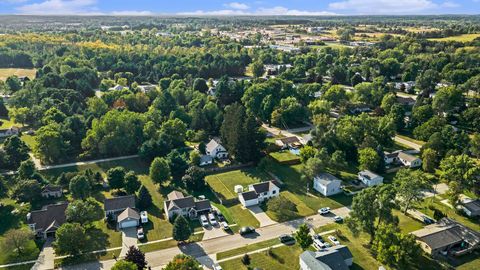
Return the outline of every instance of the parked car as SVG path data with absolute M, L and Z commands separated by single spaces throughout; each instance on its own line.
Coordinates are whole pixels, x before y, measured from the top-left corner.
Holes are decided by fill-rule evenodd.
M 285 234 L 281 234 L 283 235 L 280 235 L 279 239 L 281 243 L 286 243 L 294 241 L 294 237 L 290 236 L 292 235 Z
M 253 233 L 255 232 L 255 228 L 254 228 L 250 226 L 245 226 L 247 227 L 242 227 L 239 232 L 242 236 Z
M 335 245 L 340 245 L 340 243 L 333 235 L 329 235 L 331 236 L 328 236 L 328 239 Z
M 137 238 L 140 240 L 144 239 L 145 235 L 144 237 L 144 232 L 142 227 L 139 227 L 137 230 Z
M 148 216 L 147 211 L 141 211 L 140 214 L 141 219 L 141 223 L 147 223 L 148 221 Z
M 201 215 L 200 218 L 201 225 L 204 227 L 208 227 L 209 225 L 207 218 L 205 215 Z
M 230 229 L 228 224 L 226 224 L 228 223 L 224 221 L 222 222 L 221 223 L 222 229 L 226 231 Z
M 225 221 L 225 219 L 222 213 L 218 210 L 215 211 L 218 221 L 219 220 L 221 222 Z
M 319 208 L 318 212 L 320 215 L 324 215 L 330 213 L 330 207 L 325 207 L 320 209 Z
M 334 218 L 333 216 L 333 220 L 338 223 L 339 223 L 343 222 L 343 218 L 339 216 L 335 216 Z
M 325 242 L 322 240 L 318 239 L 314 239 L 313 244 L 314 248 L 318 250 L 320 250 L 326 248 Z
M 223 270 L 223 268 L 217 263 L 216 262 L 213 266 L 213 270 Z
M 323 240 L 323 239 L 319 234 L 315 234 L 312 236 L 313 240 Z
M 213 213 L 209 213 L 208 216 L 209 221 L 212 226 L 217 226 L 218 224 L 217 220 L 216 220 L 214 215 Z
M 426 216 L 422 216 L 423 222 L 424 223 L 427 225 L 429 225 L 434 223 L 436 222 L 432 219 Z

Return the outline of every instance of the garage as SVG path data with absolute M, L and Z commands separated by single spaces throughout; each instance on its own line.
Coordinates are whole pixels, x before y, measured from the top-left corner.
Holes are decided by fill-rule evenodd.
M 131 208 L 126 208 L 117 218 L 118 229 L 126 228 L 135 227 L 139 225 L 140 217 L 139 213 L 135 210 Z
M 256 192 L 254 191 L 250 191 L 246 192 L 240 193 L 239 198 L 239 200 L 243 206 L 247 207 L 252 206 L 258 205 L 259 203 L 258 196 Z

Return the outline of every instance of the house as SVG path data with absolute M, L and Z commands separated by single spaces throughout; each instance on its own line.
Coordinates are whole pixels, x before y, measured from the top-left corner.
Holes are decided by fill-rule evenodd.
M 420 246 L 425 252 L 433 257 L 444 255 L 444 256 L 448 255 L 459 256 L 470 253 L 479 248 L 480 246 L 480 232 L 471 229 L 449 218 L 443 218 L 436 223 L 426 226 L 419 230 L 412 232 L 412 234 L 416 236 L 416 240 L 420 245 Z
M 372 110 L 368 105 L 364 104 L 351 104 L 350 106 L 349 104 L 349 109 L 348 109 L 351 114 L 356 115 L 360 114 L 365 113 L 371 112 Z
M 280 192 L 280 185 L 275 181 L 268 181 L 264 182 L 250 185 L 249 184 L 248 191 L 239 193 L 239 200 L 243 206 L 247 207 L 257 205 L 262 202 L 271 198 L 279 196 Z
M 313 184 L 313 189 L 314 189 L 320 193 L 325 196 L 329 196 L 337 194 L 341 192 L 342 192 L 341 185 L 342 183 L 343 182 L 334 176 L 328 173 L 321 173 L 314 177 Z
M 275 140 L 275 144 L 283 149 L 290 148 L 297 148 L 301 146 L 302 145 L 300 140 L 299 138 L 295 136 L 290 136 L 292 137 L 286 137 L 278 139 Z
M 200 200 L 196 200 L 193 196 L 189 196 L 185 197 L 181 192 L 177 191 L 172 191 L 167 195 L 167 199 L 164 203 L 164 210 L 167 217 L 171 219 L 175 216 L 182 215 L 191 218 L 196 218 L 202 214 L 209 213 L 212 209 L 211 205 L 209 200 L 205 199 Z
M 213 157 L 212 157 L 209 155 L 203 155 L 200 157 L 200 161 L 199 165 L 201 166 L 205 166 L 210 165 L 213 163 Z
M 54 185 L 48 184 L 43 188 L 41 192 L 41 196 L 44 198 L 58 198 L 62 196 L 63 194 L 63 192 L 61 186 Z
M 226 149 L 220 144 L 219 140 L 214 138 L 215 139 L 211 139 L 209 143 L 206 145 L 206 149 L 205 150 L 207 155 L 211 156 L 213 158 L 223 159 L 228 157 L 228 153 Z
M 368 170 L 363 170 L 365 171 L 360 171 L 358 174 L 358 179 L 364 183 L 365 185 L 369 187 L 382 184 L 383 182 L 383 177 L 373 172 Z
M 56 231 L 60 226 L 66 222 L 66 218 L 65 211 L 68 205 L 68 202 L 61 202 L 61 203 L 46 205 L 40 210 L 33 211 L 27 214 L 27 223 L 30 228 L 36 236 L 46 239 L 46 238 L 54 236 Z
M 472 217 L 476 217 L 480 216 L 480 201 L 479 199 L 475 200 L 468 199 L 463 201 L 462 202 L 459 207 L 460 207 L 467 216 Z
M 415 99 L 411 97 L 407 97 L 397 96 L 396 99 L 397 103 L 398 103 L 405 106 L 413 106 L 416 102 L 416 100 Z
M 302 270 L 348 270 L 353 263 L 353 256 L 347 246 L 341 245 L 337 245 L 320 251 L 314 252 L 309 250 L 305 251 L 299 256 L 300 268 Z
M 422 165 L 422 160 L 419 158 L 407 153 L 408 152 L 400 151 L 396 151 L 391 153 L 388 152 L 384 152 L 384 160 L 386 165 L 395 164 L 400 164 L 407 167 L 414 168 L 418 167 Z
M 0 129 L 0 138 L 7 137 L 15 135 L 18 135 L 20 130 L 19 129 L 18 127 L 9 127 L 11 128 L 4 129 Z
M 126 90 L 130 89 L 128 87 L 117 84 L 117 85 L 108 89 L 110 91 L 117 91 Z
M 117 218 L 117 225 L 119 229 L 134 227 L 135 227 L 139 226 L 140 222 L 140 217 L 139 213 L 135 210 L 129 207 L 127 207 L 124 211 L 119 214 Z
M 136 201 L 135 195 L 128 195 L 126 196 L 121 196 L 105 199 L 104 203 L 104 207 L 105 215 L 106 217 L 110 215 L 116 216 L 123 211 L 128 208 L 135 208 L 135 199 Z
M 145 94 L 156 90 L 156 86 L 151 84 L 146 84 L 144 85 L 139 85 L 138 88 L 141 92 L 145 93 Z
M 395 89 L 399 90 L 403 90 L 402 89 L 403 86 L 404 92 L 410 92 L 415 86 L 415 82 L 413 81 L 408 81 L 406 82 L 396 82 L 395 85 Z

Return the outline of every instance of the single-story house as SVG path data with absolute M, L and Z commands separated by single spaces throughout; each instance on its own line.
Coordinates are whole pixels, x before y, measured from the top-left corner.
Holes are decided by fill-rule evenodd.
M 271 198 L 279 196 L 280 192 L 280 185 L 276 181 L 272 180 L 273 181 L 268 181 L 260 183 L 249 185 L 248 191 L 239 193 L 239 200 L 242 204 L 242 205 L 246 207 L 250 206 L 257 205 L 262 202 Z
M 404 87 L 404 91 L 407 92 L 409 92 L 414 86 L 415 88 L 415 82 L 413 81 L 408 81 L 406 82 L 396 82 L 395 85 L 395 89 L 400 90 Z
M 412 234 L 416 236 L 416 240 L 420 245 L 420 246 L 425 252 L 433 257 L 443 255 L 448 255 L 459 256 L 470 253 L 480 247 L 480 232 L 471 229 L 449 218 L 443 218 L 434 224 L 428 225 L 419 230 L 412 232 Z
M 117 225 L 119 229 L 139 226 L 140 222 L 140 217 L 139 213 L 135 210 L 129 207 L 122 212 L 117 216 Z
M 48 184 L 44 187 L 43 188 L 41 192 L 41 196 L 45 198 L 58 198 L 62 196 L 63 194 L 62 187 L 60 186 Z
M 213 157 L 212 157 L 209 155 L 203 155 L 200 157 L 200 161 L 199 165 L 201 166 L 205 166 L 213 164 Z
M 413 106 L 416 102 L 416 100 L 415 99 L 411 97 L 407 97 L 397 96 L 396 99 L 397 103 L 398 103 L 404 106 Z
M 135 195 L 128 195 L 124 196 L 120 196 L 106 199 L 105 198 L 104 205 L 105 216 L 111 215 L 116 216 L 123 211 L 128 208 L 135 208 L 135 202 L 136 198 Z
M 383 177 L 373 172 L 368 170 L 363 170 L 365 171 L 360 171 L 358 174 L 358 179 L 363 182 L 366 186 L 370 187 L 371 186 L 379 185 L 383 183 Z
M 156 90 L 156 86 L 151 84 L 146 84 L 144 85 L 139 85 L 138 88 L 141 92 L 145 93 L 145 94 L 149 92 L 154 91 Z
M 302 270 L 348 270 L 353 263 L 353 256 L 347 246 L 341 245 L 333 246 L 327 249 L 315 252 L 311 251 L 305 251 L 299 256 L 300 268 Z
M 342 192 L 341 186 L 342 182 L 341 180 L 340 180 L 336 177 L 328 173 L 321 173 L 314 177 L 313 184 L 313 189 L 314 189 L 320 193 L 325 196 L 329 196 L 337 194 L 341 192 Z
M 228 157 L 228 153 L 226 149 L 220 144 L 219 139 L 213 138 L 215 139 L 211 139 L 209 143 L 206 145 L 206 149 L 205 150 L 207 155 L 211 156 L 213 158 L 223 159 Z
M 117 85 L 108 89 L 110 91 L 117 91 L 126 90 L 130 89 L 128 87 L 117 84 Z
M 419 158 L 407 153 L 403 151 L 396 151 L 391 153 L 387 152 L 384 152 L 384 160 L 387 165 L 396 163 L 407 167 L 414 168 L 418 167 L 422 165 L 422 160 Z
M 196 218 L 202 214 L 208 213 L 213 209 L 208 199 L 197 200 L 193 196 L 189 196 L 185 197 L 181 192 L 177 191 L 172 191 L 167 195 L 167 199 L 164 203 L 164 209 L 166 216 L 170 219 L 174 217 L 180 215 L 185 216 L 191 218 Z
M 467 199 L 469 200 L 464 200 L 459 206 L 467 216 L 472 217 L 476 217 L 480 216 L 480 201 L 479 199 L 475 200 Z
M 292 137 L 286 137 L 278 139 L 275 140 L 275 144 L 283 149 L 291 147 L 292 148 L 297 148 L 301 146 L 302 144 L 299 138 L 295 136 L 290 136 Z
M 26 222 L 35 235 L 39 237 L 45 238 L 54 236 L 56 231 L 60 226 L 66 222 L 66 218 L 65 211 L 68 205 L 68 202 L 61 202 L 61 203 L 46 205 L 40 210 L 33 211 L 27 214 L 27 220 Z
M 0 138 L 7 137 L 19 134 L 20 130 L 18 127 L 13 127 L 15 126 L 5 129 L 0 129 Z

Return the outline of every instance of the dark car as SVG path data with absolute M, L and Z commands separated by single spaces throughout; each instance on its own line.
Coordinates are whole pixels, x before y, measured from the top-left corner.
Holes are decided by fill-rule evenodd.
M 285 234 L 284 234 L 280 236 L 279 239 L 281 243 L 286 243 L 294 241 L 294 239 L 291 235 Z
M 319 234 L 315 234 L 311 237 L 315 240 L 318 240 L 322 242 L 324 242 L 323 238 Z
M 241 236 L 246 235 L 252 233 L 256 232 L 255 231 L 255 228 L 248 226 L 246 227 L 242 227 L 239 232 Z
M 422 216 L 423 222 L 428 225 L 433 224 L 434 222 L 434 220 L 426 216 Z

